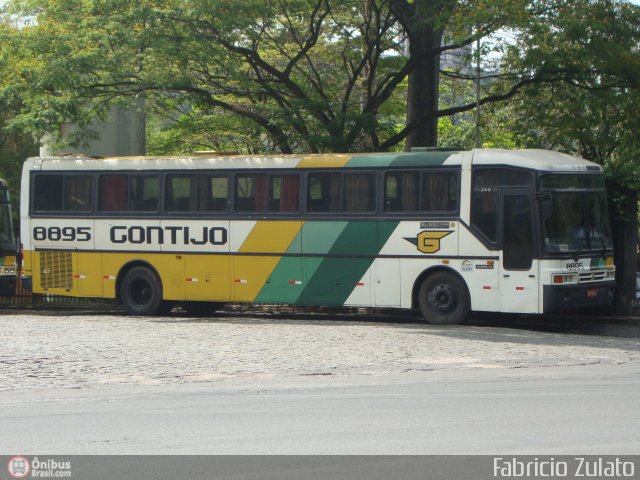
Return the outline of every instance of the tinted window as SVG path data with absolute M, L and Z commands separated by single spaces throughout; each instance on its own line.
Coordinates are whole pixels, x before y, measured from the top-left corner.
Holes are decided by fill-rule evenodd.
M 39 211 L 61 211 L 63 208 L 63 191 L 64 175 L 38 175 L 35 177 L 34 200 L 34 210 Z
M 428 173 L 424 172 L 422 177 L 421 210 L 429 212 L 455 212 L 458 208 L 458 188 L 457 175 L 454 173 Z
M 92 196 L 92 177 L 87 175 L 81 176 L 65 176 L 64 195 L 64 211 L 74 211 L 85 212 L 91 210 Z
M 254 174 L 252 175 L 244 174 L 236 176 L 235 210 L 239 212 L 264 212 L 267 208 L 266 202 L 267 174 Z
M 299 175 L 274 175 L 270 177 L 269 200 L 269 211 L 276 212 L 297 212 L 299 208 L 300 180 Z
M 471 211 L 471 221 L 474 226 L 484 234 L 489 241 L 493 242 L 497 242 L 497 223 L 499 187 L 526 187 L 532 185 L 533 180 L 530 172 L 512 169 L 496 169 L 476 169 L 473 173 L 473 185 Z
M 418 171 L 407 171 L 405 172 L 390 172 L 385 175 L 384 210 L 390 212 L 413 212 L 418 210 L 418 203 L 420 188 Z
M 99 187 L 99 210 L 111 212 L 119 212 L 128 210 L 128 176 L 123 174 L 105 174 L 100 176 Z
M 344 211 L 349 212 L 373 212 L 376 208 L 376 186 L 375 182 L 376 178 L 375 174 L 363 173 L 346 173 L 344 176 Z
M 504 209 L 503 228 L 504 268 L 511 270 L 529 270 L 532 264 L 534 252 L 531 203 L 529 195 L 510 195 L 504 197 Z
M 198 178 L 198 211 L 223 212 L 227 211 L 228 197 L 228 179 L 226 176 L 206 175 L 200 175 Z
M 497 224 L 498 202 L 498 189 L 493 181 L 495 179 L 489 171 L 474 173 L 471 212 L 471 223 L 480 231 L 484 234 L 487 239 L 493 242 L 497 242 Z
M 158 211 L 159 187 L 159 180 L 157 176 L 151 176 L 135 175 L 130 177 L 129 187 L 130 197 L 130 210 L 142 212 L 147 211 Z
M 34 185 L 34 211 L 55 211 L 78 212 L 86 212 L 92 210 L 92 176 L 88 175 L 49 174 L 51 175 L 36 175 Z
M 520 187 L 532 185 L 533 180 L 531 172 L 529 172 L 511 169 L 480 169 L 474 171 L 474 187 L 480 188 L 483 187 Z
M 604 175 L 600 174 L 596 175 L 556 174 L 550 174 L 542 176 L 540 183 L 542 189 L 588 189 L 592 188 L 597 189 L 605 189 Z
M 310 212 L 337 212 L 341 210 L 342 200 L 342 194 L 341 173 L 311 173 L 308 178 L 308 186 L 307 209 Z
M 176 175 L 168 175 L 166 181 L 166 187 L 165 210 L 171 212 L 186 212 L 194 209 L 195 189 L 195 183 L 194 176 Z

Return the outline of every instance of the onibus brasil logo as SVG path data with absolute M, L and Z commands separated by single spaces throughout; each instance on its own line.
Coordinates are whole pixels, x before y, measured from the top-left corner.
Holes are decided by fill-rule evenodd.
M 51 458 L 41 459 L 34 457 L 30 460 L 26 457 L 22 456 L 15 456 L 10 458 L 7 467 L 8 472 L 11 478 L 19 479 L 23 479 L 30 475 L 30 477 L 53 478 L 71 478 L 71 461 L 62 461 Z
M 29 461 L 26 457 L 20 456 L 15 456 L 9 459 L 7 467 L 8 472 L 12 478 L 21 479 L 27 477 L 31 470 L 31 466 Z

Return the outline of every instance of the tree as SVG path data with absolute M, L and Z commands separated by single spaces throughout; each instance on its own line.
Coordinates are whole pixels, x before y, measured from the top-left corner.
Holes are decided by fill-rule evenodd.
M 37 145 L 31 136 L 16 129 L 9 128 L 7 123 L 18 113 L 22 106 L 21 98 L 10 88 L 2 89 L 5 82 L 9 84 L 15 73 L 13 68 L 15 63 L 9 52 L 3 49 L 0 53 L 0 89 L 3 93 L 0 97 L 0 176 L 8 181 L 11 194 L 11 201 L 14 212 L 17 212 L 21 175 L 21 168 L 23 160 L 29 156 L 37 155 Z M 10 24 L 0 22 L 0 37 L 4 35 L 14 33 L 15 29 Z M 14 219 L 19 218 L 15 214 Z
M 103 115 L 114 102 L 127 102 L 127 98 L 143 96 L 149 107 L 159 109 L 175 103 L 212 118 L 224 110 L 260 128 L 264 146 L 284 152 L 382 150 L 390 149 L 407 139 L 407 147 L 435 143 L 437 118 L 474 109 L 475 102 L 438 109 L 438 58 L 442 52 L 463 47 L 505 26 L 516 26 L 537 13 L 540 7 L 527 1 L 441 0 L 351 0 L 333 3 L 329 0 L 160 1 L 82 0 L 13 0 L 11 8 L 24 24 L 17 34 L 3 40 L 15 52 L 21 54 L 20 76 L 12 86 L 26 98 L 22 112 L 12 122 L 21 128 L 39 132 L 52 131 L 60 122 L 71 121 L 79 125 L 77 136 L 88 134 L 91 118 Z M 545 72 L 538 70 L 508 75 L 508 82 L 495 82 L 480 103 L 509 99 L 525 84 L 545 78 Z M 408 78 L 407 123 L 399 127 L 394 112 Z

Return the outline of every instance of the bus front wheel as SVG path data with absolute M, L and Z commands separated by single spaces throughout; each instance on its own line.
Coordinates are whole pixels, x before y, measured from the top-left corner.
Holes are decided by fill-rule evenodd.
M 466 286 L 462 280 L 453 274 L 446 272 L 438 272 L 428 276 L 422 283 L 419 290 L 418 300 L 420 309 L 423 317 L 428 323 L 438 325 L 454 325 L 463 323 L 467 318 L 470 308 L 470 304 L 469 295 Z
M 161 314 L 166 311 L 167 304 L 162 300 L 162 285 L 156 274 L 146 267 L 134 267 L 125 274 L 120 287 L 120 300 L 129 314 L 147 316 Z

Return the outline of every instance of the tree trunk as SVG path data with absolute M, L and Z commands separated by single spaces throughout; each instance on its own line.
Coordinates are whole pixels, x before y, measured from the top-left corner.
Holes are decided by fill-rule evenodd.
M 415 127 L 407 137 L 406 142 L 406 149 L 408 150 L 413 147 L 437 146 L 437 134 L 438 120 L 436 114 L 438 110 L 439 73 L 440 63 L 440 55 L 432 53 L 440 47 L 443 32 L 427 31 L 413 34 L 413 40 L 409 46 L 410 57 L 416 61 L 416 67 L 409 76 L 408 81 L 407 108 L 407 125 L 415 124 Z
M 632 313 L 632 304 L 635 298 L 637 258 L 638 227 L 637 218 L 638 210 L 637 206 L 638 196 L 637 191 L 625 188 L 617 190 L 623 194 L 624 198 L 617 208 L 614 202 L 610 202 L 612 212 L 614 249 L 616 272 L 616 292 L 614 300 L 614 310 L 617 315 L 628 315 Z

